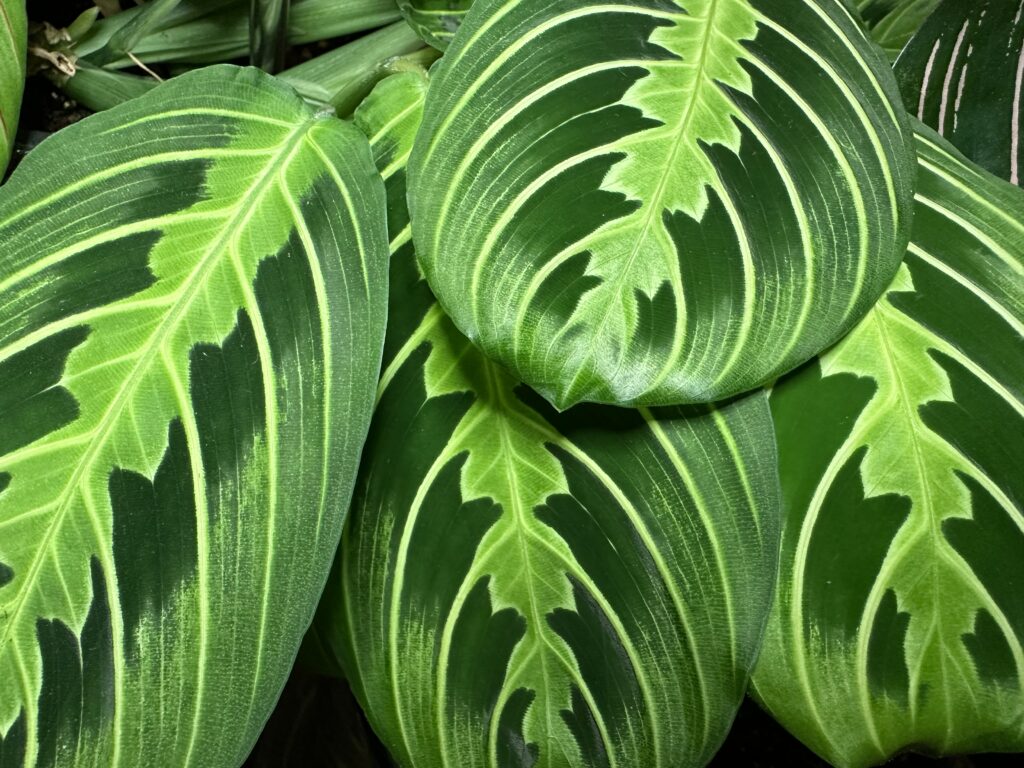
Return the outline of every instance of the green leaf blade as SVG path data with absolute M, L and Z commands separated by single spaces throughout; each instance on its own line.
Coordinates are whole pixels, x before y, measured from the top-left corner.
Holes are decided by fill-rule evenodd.
M 1024 745 L 1024 612 L 1018 585 L 1024 582 L 1024 496 L 1018 467 L 1024 451 L 1024 371 L 1020 354 L 1024 332 L 1024 247 L 1024 194 L 973 166 L 932 131 L 920 125 L 916 136 L 920 170 L 915 232 L 905 262 L 888 293 L 851 334 L 821 358 L 776 384 L 770 399 L 778 434 L 785 514 L 780 585 L 764 648 L 753 678 L 757 697 L 786 727 L 833 764 L 856 766 L 878 764 L 905 748 L 940 754 L 1021 750 Z
M 356 121 L 369 136 L 388 188 L 392 249 L 390 316 L 378 402 L 336 575 L 330 583 L 318 615 L 318 636 L 332 642 L 376 731 L 400 763 L 411 766 L 493 766 L 535 761 L 535 766 L 683 766 L 704 764 L 720 745 L 742 696 L 758 641 L 777 547 L 777 496 L 772 438 L 762 393 L 714 408 L 626 410 L 586 406 L 560 414 L 478 351 L 441 311 L 417 267 L 405 211 L 405 165 L 416 133 L 426 83 L 410 72 L 384 81 L 357 112 Z
M 949 0 L 940 5 L 907 46 L 894 66 L 908 111 L 939 133 L 970 159 L 990 172 L 1019 186 L 1024 186 L 1024 142 L 1022 138 L 1024 107 L 1021 97 L 1024 86 L 1024 8 L 1011 2 L 962 3 Z
M 582 401 L 637 405 L 712 401 L 752 389 L 822 350 L 856 322 L 891 280 L 909 234 L 913 169 L 909 132 L 888 66 L 839 2 L 766 3 L 729 0 L 608 5 L 581 0 L 566 4 L 484 2 L 475 3 L 431 85 L 424 125 L 410 164 L 410 197 L 415 240 L 427 279 L 460 330 L 560 409 Z
M 398 4 L 403 16 L 425 42 L 439 50 L 446 50 L 466 13 L 472 4 L 472 0 L 398 0 Z
M 0 675 L 17 683 L 0 691 L 0 729 L 20 765 L 136 765 L 152 754 L 179 765 L 238 765 L 251 747 L 287 676 L 333 554 L 370 413 L 385 318 L 386 242 L 383 219 L 384 194 L 365 141 L 353 128 L 310 111 L 293 92 L 254 70 L 218 67 L 183 76 L 128 104 L 72 126 L 31 154 L 0 194 L 1 281 L 6 299 L 0 319 L 1 424 L 0 559 L 9 575 L 0 589 Z M 77 690 L 74 675 L 91 681 Z
M 857 7 L 869 30 L 872 38 L 884 49 L 890 60 L 895 61 L 908 42 L 939 4 L 940 0 L 859 0 Z
M 27 19 L 23 0 L 0 0 L 0 174 L 5 170 L 13 148 L 20 109 L 26 71 Z

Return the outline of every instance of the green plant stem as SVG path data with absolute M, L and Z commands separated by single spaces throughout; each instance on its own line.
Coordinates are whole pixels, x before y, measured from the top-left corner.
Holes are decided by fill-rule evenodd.
M 214 63 L 247 56 L 249 51 L 248 0 L 186 0 L 164 19 L 156 30 L 142 39 L 132 51 L 135 56 L 148 64 L 165 62 Z M 402 18 L 393 0 L 295 0 L 291 5 L 288 22 L 288 44 L 302 44 L 377 28 Z M 76 43 L 75 52 L 79 58 L 86 58 L 103 47 L 114 33 L 134 18 L 139 9 L 132 9 L 110 18 L 99 21 Z M 103 65 L 109 68 L 125 68 L 135 65 L 129 57 L 122 57 Z
M 290 4 L 290 0 L 251 0 L 250 9 L 250 63 L 273 74 L 283 68 L 285 51 L 287 46 L 287 28 Z
M 348 116 L 379 80 L 388 75 L 408 68 L 428 66 L 440 54 L 425 46 L 413 30 L 403 20 L 281 73 L 280 77 L 288 82 L 308 101 L 329 105 L 341 116 Z
M 97 67 L 84 60 L 79 60 L 76 74 L 69 78 L 51 70 L 46 70 L 66 94 L 87 108 L 97 112 L 111 108 L 147 92 L 158 85 L 159 81 L 150 77 L 143 77 Z

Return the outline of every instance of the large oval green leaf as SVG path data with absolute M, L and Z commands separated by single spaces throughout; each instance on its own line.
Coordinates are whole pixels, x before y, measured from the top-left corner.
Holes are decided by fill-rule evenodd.
M 446 50 L 473 0 L 398 0 L 398 5 L 404 17 L 425 42 L 440 50 Z
M 0 175 L 2 175 L 11 154 L 18 121 L 26 70 L 27 23 L 24 0 L 0 0 Z
M 848 337 L 821 358 L 777 384 L 770 398 L 778 435 L 785 513 L 780 586 L 766 641 L 753 679 L 757 696 L 786 727 L 836 766 L 873 765 L 906 748 L 938 753 L 1024 750 L 1024 430 L 1024 193 L 970 165 L 933 132 L 922 126 L 917 136 L 920 187 L 913 238 L 904 264 L 886 296 Z
M 909 236 L 913 168 L 909 133 L 890 69 L 839 0 L 639 0 L 614 4 L 592 0 L 478 0 L 436 72 L 410 168 L 414 236 L 427 279 L 457 327 L 561 409 L 583 400 L 635 405 L 712 401 L 751 389 L 817 354 L 857 322 L 892 279 Z
M 32 152 L 0 193 L 0 681 L 0 765 L 25 766 L 235 766 L 243 761 L 283 686 L 335 552 L 372 406 L 385 323 L 387 247 L 383 190 L 364 137 L 354 127 L 312 111 L 289 89 L 255 70 L 219 67 L 184 75 L 127 104 L 67 128 Z
M 1020 186 L 1024 184 L 1024 14 L 1022 3 L 1005 0 L 966 2 L 962 0 L 946 0 L 913 38 L 896 63 L 896 74 L 908 110 L 946 138 L 969 158 L 991 172 Z
M 317 622 L 342 657 L 377 733 L 403 766 L 672 766 L 706 763 L 722 741 L 742 696 L 768 608 L 777 551 L 777 482 L 770 420 L 763 393 L 714 408 L 633 411 L 587 406 L 560 414 L 478 352 L 441 312 L 417 268 L 404 212 L 404 168 L 417 123 L 424 84 L 415 74 L 385 81 L 356 115 L 368 135 L 388 186 L 393 250 L 389 326 L 377 407 L 340 556 L 340 576 L 331 581 Z

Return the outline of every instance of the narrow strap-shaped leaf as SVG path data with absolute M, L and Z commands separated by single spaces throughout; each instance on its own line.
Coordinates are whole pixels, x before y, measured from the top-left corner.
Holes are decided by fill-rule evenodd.
M 125 56 L 131 52 L 145 36 L 156 30 L 161 24 L 180 4 L 182 0 L 152 0 L 139 8 L 112 34 L 104 46 L 90 55 L 90 62 L 98 66 L 102 66 Z
M 274 74 L 282 68 L 284 60 L 288 34 L 287 29 L 290 5 L 290 0 L 250 0 L 250 63 Z
M 460 330 L 561 409 L 582 401 L 628 404 L 671 404 L 717 400 L 755 387 L 817 354 L 859 320 L 893 277 L 909 236 L 913 170 L 909 131 L 890 68 L 840 0 L 631 0 L 617 4 L 591 0 L 477 0 L 430 86 L 423 127 L 410 164 L 410 197 L 415 241 L 428 281 Z
M 870 32 L 872 38 L 884 49 L 891 60 L 895 60 L 908 42 L 938 5 L 941 0 L 858 0 L 857 7 Z
M 836 766 L 871 766 L 908 747 L 934 754 L 1024 750 L 1024 366 L 1024 192 L 974 167 L 932 131 L 922 125 L 918 131 L 919 189 L 913 237 L 906 259 L 885 297 L 841 344 L 776 385 L 770 398 L 778 437 L 785 512 L 782 564 L 776 604 L 754 678 L 756 695 L 787 728 Z
M 473 0 L 398 0 L 398 5 L 404 17 L 425 42 L 440 50 L 445 50 L 461 23 Z
M 0 0 L 0 177 L 6 167 L 11 154 L 18 121 L 25 78 L 27 24 L 24 0 Z
M 588 405 L 560 414 L 476 350 L 442 313 L 417 269 L 405 213 L 405 166 L 422 109 L 423 80 L 411 73 L 384 81 L 357 113 L 387 182 L 392 246 L 390 311 L 384 373 L 340 561 L 340 576 L 331 582 L 318 616 L 320 635 L 334 642 L 378 734 L 402 766 L 422 768 L 525 765 L 545 767 L 677 768 L 705 763 L 721 743 L 741 699 L 768 605 L 777 548 L 777 485 L 770 420 L 762 393 L 715 408 L 632 411 Z
M 970 159 L 989 171 L 1019 186 L 1024 183 L 1024 0 L 945 0 L 899 56 L 895 69 L 907 109 L 946 138 Z
M 243 761 L 283 686 L 336 548 L 372 406 L 386 312 L 387 249 L 383 190 L 365 138 L 350 125 L 311 111 L 292 90 L 256 70 L 223 66 L 186 74 L 133 101 L 63 130 L 32 151 L 0 193 L 0 681 L 0 765 L 7 766 L 237 766 Z

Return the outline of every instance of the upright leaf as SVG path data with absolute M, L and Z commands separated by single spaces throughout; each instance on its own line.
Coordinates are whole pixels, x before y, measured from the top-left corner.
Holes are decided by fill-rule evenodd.
M 904 47 L 938 5 L 941 0 L 858 0 L 857 7 L 873 39 L 884 49 L 891 60 L 895 60 Z
M 786 727 L 836 766 L 873 765 L 906 748 L 939 753 L 1024 750 L 1024 351 L 1024 193 L 970 165 L 935 133 L 922 126 L 917 135 L 920 186 L 912 244 L 890 291 L 853 332 L 828 353 L 777 384 L 770 400 L 777 430 L 785 514 L 780 584 L 765 646 L 754 675 L 755 694 Z
M 478 352 L 442 313 L 417 269 L 405 213 L 405 165 L 422 108 L 423 80 L 411 73 L 384 81 L 355 116 L 368 135 L 388 187 L 392 253 L 389 326 L 377 405 L 340 559 L 340 576 L 330 582 L 317 624 L 338 649 L 376 731 L 402 766 L 634 766 L 675 768 L 706 763 L 721 742 L 741 700 L 768 606 L 777 552 L 777 483 L 771 427 L 763 393 L 714 408 L 641 411 L 586 406 L 560 414 Z
M 312 111 L 288 88 L 257 71 L 223 66 L 186 74 L 137 99 L 65 129 L 33 151 L 0 191 L 0 665 L 0 766 L 237 766 L 242 762 L 278 696 L 311 616 L 338 541 L 372 407 L 385 321 L 386 253 L 384 193 L 364 137 L 355 128 Z
M 26 49 L 27 23 L 24 0 L 0 0 L 0 176 L 3 172 L 11 155 L 19 115 L 26 71 Z
M 398 0 L 399 7 L 404 17 L 426 43 L 440 50 L 445 50 L 461 23 L 473 0 Z
M 823 350 L 860 319 L 893 277 L 909 235 L 913 169 L 909 132 L 889 67 L 839 0 L 645 0 L 616 4 L 587 0 L 478 0 L 436 73 L 410 169 L 414 237 L 428 280 L 459 329 L 561 409 L 583 400 L 624 404 L 668 404 L 717 400 L 756 387 Z
M 1024 0 L 946 0 L 912 40 L 896 62 L 896 71 L 907 109 L 946 138 L 970 159 L 993 173 L 1018 185 L 1024 184 L 1024 101 Z

